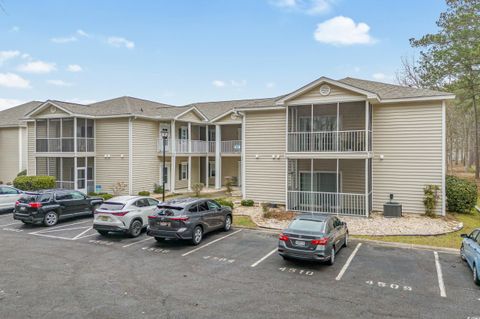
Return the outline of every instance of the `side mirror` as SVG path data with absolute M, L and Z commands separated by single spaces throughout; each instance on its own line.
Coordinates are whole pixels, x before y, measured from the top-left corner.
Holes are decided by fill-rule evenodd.
M 461 234 L 460 237 L 464 238 L 468 238 L 470 237 L 466 234 Z

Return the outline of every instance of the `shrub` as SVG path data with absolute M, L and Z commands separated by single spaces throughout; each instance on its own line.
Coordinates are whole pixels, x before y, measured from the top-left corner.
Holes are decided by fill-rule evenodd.
M 234 206 L 233 202 L 227 199 L 223 198 L 220 198 L 215 200 L 216 202 L 223 206 L 227 206 L 231 208 L 232 210 L 234 207 Z
M 150 196 L 150 192 L 148 191 L 141 191 L 137 193 L 139 194 L 137 195 L 142 196 Z
M 100 197 L 105 201 L 109 199 L 113 198 L 113 195 L 106 193 L 99 193 L 92 192 L 88 193 L 89 196 L 96 197 Z
M 246 200 L 242 200 L 241 203 L 242 206 L 254 206 L 254 202 L 253 200 L 245 199 Z
M 26 176 L 27 174 L 27 170 L 25 170 L 27 169 L 23 170 L 17 174 L 17 178 L 19 176 Z
M 194 192 L 196 197 L 199 197 L 202 190 L 203 190 L 204 186 L 204 184 L 202 183 L 195 183 L 192 185 L 192 189 Z
M 430 217 L 436 216 L 435 215 L 435 208 L 436 208 L 439 196 L 438 192 L 440 188 L 438 185 L 428 185 L 424 187 L 424 198 L 423 202 L 425 207 L 425 214 Z
M 448 211 L 462 213 L 469 213 L 474 207 L 477 201 L 477 187 L 475 183 L 453 176 L 446 176 L 446 187 L 447 207 Z
M 162 194 L 163 192 L 163 187 L 160 185 L 156 183 L 154 185 L 153 193 L 156 194 Z
M 233 181 L 232 177 L 225 177 L 225 181 L 226 193 L 231 196 L 232 193 Z
M 127 183 L 123 182 L 116 182 L 112 188 L 112 190 L 113 194 L 117 196 L 120 195 L 126 191 L 127 187 Z
M 44 189 L 50 189 L 55 187 L 55 183 L 56 181 L 54 177 L 50 176 L 19 176 L 14 179 L 13 183 L 16 188 L 26 191 L 34 191 Z

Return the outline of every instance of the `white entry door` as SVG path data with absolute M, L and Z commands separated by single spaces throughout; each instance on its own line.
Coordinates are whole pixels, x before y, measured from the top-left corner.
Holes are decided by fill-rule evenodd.
M 87 177 L 86 179 L 87 173 L 87 168 L 85 167 L 78 167 L 77 170 L 77 175 L 76 190 L 81 191 L 79 192 L 87 193 Z
M 164 185 L 163 184 L 163 176 L 166 176 L 165 183 L 165 190 L 169 190 L 171 189 L 170 180 L 171 180 L 170 175 L 170 162 L 166 162 L 165 167 L 165 171 L 162 175 L 163 163 L 160 163 L 160 186 Z

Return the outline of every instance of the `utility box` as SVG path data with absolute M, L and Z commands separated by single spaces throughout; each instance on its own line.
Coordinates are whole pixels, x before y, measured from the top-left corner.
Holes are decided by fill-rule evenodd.
M 400 203 L 392 202 L 388 202 L 384 204 L 384 209 L 383 213 L 385 217 L 401 217 L 402 215 L 402 206 Z

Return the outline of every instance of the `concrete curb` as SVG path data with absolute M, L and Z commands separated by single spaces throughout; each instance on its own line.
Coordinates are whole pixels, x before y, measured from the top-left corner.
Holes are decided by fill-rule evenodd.
M 459 255 L 459 249 L 432 246 L 401 243 L 393 242 L 388 242 L 376 240 L 365 239 L 359 238 L 355 238 L 353 235 L 352 240 L 375 244 L 381 246 L 391 247 L 398 248 L 410 249 L 425 250 L 442 252 L 452 254 Z

